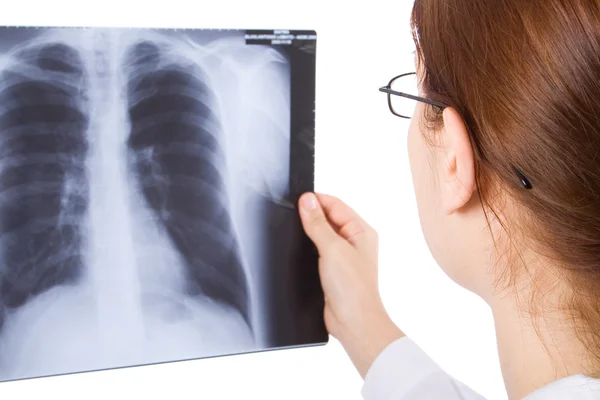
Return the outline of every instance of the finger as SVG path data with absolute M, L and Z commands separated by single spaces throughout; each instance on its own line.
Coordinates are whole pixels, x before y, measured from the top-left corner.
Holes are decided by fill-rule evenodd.
M 336 230 L 340 236 L 349 241 L 358 250 L 362 249 L 371 253 L 377 252 L 377 232 L 365 221 L 353 209 L 338 198 L 328 195 L 318 193 L 317 197 L 324 210 L 326 217 Z
M 318 198 L 312 193 L 305 193 L 300 197 L 299 204 L 301 221 L 306 233 L 316 246 L 320 254 L 323 255 L 327 248 L 333 245 L 337 242 L 341 240 L 341 238 L 330 224 L 322 208 L 319 203 Z

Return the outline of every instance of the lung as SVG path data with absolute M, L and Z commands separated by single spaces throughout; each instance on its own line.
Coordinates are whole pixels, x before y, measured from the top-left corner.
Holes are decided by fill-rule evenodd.
M 326 343 L 328 336 L 322 319 L 323 295 L 319 280 L 316 248 L 303 232 L 296 206 L 299 194 L 314 189 L 314 88 L 315 50 L 311 32 L 294 31 L 291 45 L 267 40 L 270 31 L 218 30 L 168 30 L 108 28 L 0 28 L 0 381 L 234 354 L 278 348 Z
M 131 125 L 127 146 L 131 168 L 145 200 L 175 247 L 182 256 L 188 284 L 188 295 L 205 296 L 214 301 L 230 306 L 241 314 L 251 329 L 251 323 L 248 279 L 244 268 L 237 236 L 233 227 L 224 172 L 225 158 L 219 135 L 220 129 L 213 95 L 207 77 L 197 66 L 171 57 L 168 49 L 154 42 L 145 40 L 132 45 L 126 58 L 128 113 Z
M 47 43 L 28 47 L 17 52 L 9 65 L 0 73 L 0 102 L 1 106 L 0 126 L 0 328 L 3 324 L 6 314 L 23 305 L 35 296 L 55 286 L 76 283 L 82 271 L 82 236 L 81 221 L 88 205 L 88 189 L 84 164 L 87 152 L 85 135 L 87 128 L 86 103 L 83 64 L 76 50 L 64 44 Z

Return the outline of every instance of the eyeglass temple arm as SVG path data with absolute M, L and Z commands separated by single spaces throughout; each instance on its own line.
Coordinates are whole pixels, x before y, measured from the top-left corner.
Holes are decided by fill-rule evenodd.
M 417 101 L 429 104 L 440 108 L 444 110 L 447 106 L 441 103 L 425 98 L 408 94 L 406 93 L 395 91 L 389 88 L 389 86 L 384 86 L 379 89 L 379 91 L 389 94 L 403 97 L 411 99 Z

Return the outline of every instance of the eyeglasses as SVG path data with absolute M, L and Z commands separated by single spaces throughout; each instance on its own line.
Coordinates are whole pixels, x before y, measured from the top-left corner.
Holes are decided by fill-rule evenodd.
M 396 116 L 407 119 L 411 119 L 416 107 L 416 102 L 421 102 L 443 109 L 448 108 L 444 104 L 419 96 L 418 79 L 416 72 L 412 72 L 396 76 L 391 79 L 388 85 L 379 88 L 379 91 L 387 94 L 389 109 Z M 518 177 L 522 186 L 526 189 L 531 189 L 532 185 L 520 170 L 513 166 L 513 170 Z
M 429 104 L 443 109 L 447 108 L 444 104 L 418 96 L 419 92 L 417 75 L 414 71 L 394 77 L 386 86 L 380 88 L 379 91 L 386 93 L 388 98 L 388 104 L 391 112 L 395 115 L 402 118 L 410 119 L 414 112 L 416 104 L 415 101 Z

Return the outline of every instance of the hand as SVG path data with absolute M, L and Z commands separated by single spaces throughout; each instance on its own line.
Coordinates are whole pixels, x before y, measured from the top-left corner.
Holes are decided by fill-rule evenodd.
M 360 374 L 364 378 L 373 361 L 388 344 L 405 335 L 393 323 L 386 312 L 381 300 L 378 287 L 378 237 L 376 231 L 371 227 L 351 208 L 336 198 L 321 194 L 306 193 L 300 199 L 300 214 L 305 232 L 315 244 L 319 253 L 319 271 L 325 297 L 324 319 L 329 333 L 336 337 L 344 347 Z

